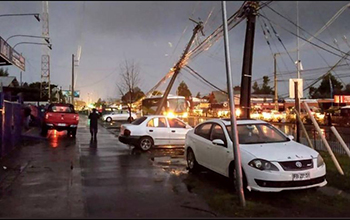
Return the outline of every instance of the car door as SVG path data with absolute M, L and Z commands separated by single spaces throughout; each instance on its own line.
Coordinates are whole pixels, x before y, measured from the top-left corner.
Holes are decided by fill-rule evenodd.
M 210 164 L 210 157 L 211 159 L 210 150 L 211 143 L 210 138 L 210 133 L 212 125 L 212 123 L 203 123 L 195 128 L 194 133 L 192 137 L 193 148 L 194 148 L 196 160 L 202 165 L 208 168 L 209 168 Z
M 210 146 L 211 155 L 210 162 L 210 169 L 223 175 L 225 175 L 227 169 L 229 165 L 230 161 L 232 157 L 232 151 L 228 149 L 227 140 L 226 135 L 224 129 L 220 124 L 214 123 L 211 130 L 210 139 L 211 142 Z M 212 141 L 216 139 L 219 139 L 223 141 L 225 145 L 221 145 L 213 144 Z
M 150 136 L 151 136 L 154 142 L 154 145 L 168 145 L 170 144 L 169 137 L 169 128 L 165 117 L 164 117 L 161 116 L 152 118 L 147 122 L 146 127 L 146 133 Z
M 115 112 L 111 112 L 110 115 L 110 117 L 113 119 L 111 120 L 116 120 L 116 113 Z
M 167 118 L 170 130 L 169 136 L 169 140 L 171 145 L 184 145 L 185 143 L 185 137 L 188 130 L 187 128 L 187 124 L 176 118 Z

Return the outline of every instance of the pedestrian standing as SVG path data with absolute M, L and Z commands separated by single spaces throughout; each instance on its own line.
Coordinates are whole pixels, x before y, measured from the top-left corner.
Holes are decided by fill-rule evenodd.
M 98 130 L 98 120 L 100 116 L 96 109 L 94 109 L 96 108 L 92 109 L 92 111 L 89 116 L 90 122 L 90 127 L 91 139 L 96 141 L 97 140 L 96 138 Z

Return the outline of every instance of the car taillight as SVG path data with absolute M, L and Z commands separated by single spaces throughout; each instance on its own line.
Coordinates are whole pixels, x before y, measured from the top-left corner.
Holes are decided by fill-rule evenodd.
M 49 118 L 49 114 L 46 114 L 45 117 L 45 119 L 48 119 Z
M 79 115 L 75 115 L 74 117 L 78 122 L 79 120 Z
M 130 130 L 126 129 L 124 131 L 124 136 L 130 136 L 131 132 Z

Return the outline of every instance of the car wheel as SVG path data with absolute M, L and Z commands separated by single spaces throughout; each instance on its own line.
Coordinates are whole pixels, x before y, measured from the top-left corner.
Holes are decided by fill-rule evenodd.
M 107 119 L 106 117 L 106 122 L 111 122 L 112 120 L 111 116 L 110 118 L 109 116 Z
M 74 137 L 76 137 L 77 128 L 75 128 L 71 130 L 72 137 L 76 138 Z
M 46 136 L 48 132 L 48 129 L 46 125 L 43 125 L 42 127 L 41 134 L 42 136 Z
M 192 149 L 189 149 L 186 156 L 187 166 L 189 170 L 189 172 L 195 173 L 196 172 L 199 170 L 199 165 L 196 160 L 194 153 Z
M 152 138 L 148 137 L 142 137 L 139 141 L 139 148 L 144 151 L 148 151 L 153 146 L 153 142 Z

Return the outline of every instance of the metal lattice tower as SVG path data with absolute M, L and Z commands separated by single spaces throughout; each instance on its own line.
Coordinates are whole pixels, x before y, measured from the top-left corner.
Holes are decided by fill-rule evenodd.
M 47 97 L 49 102 L 51 101 L 51 97 L 50 82 L 50 55 L 49 50 L 47 47 L 43 48 L 42 52 L 41 65 L 41 79 L 40 94 L 40 98 Z M 42 24 L 42 37 L 50 38 L 49 37 L 49 20 L 48 5 L 48 1 L 43 1 L 42 4 L 43 8 L 42 17 L 43 26 Z

